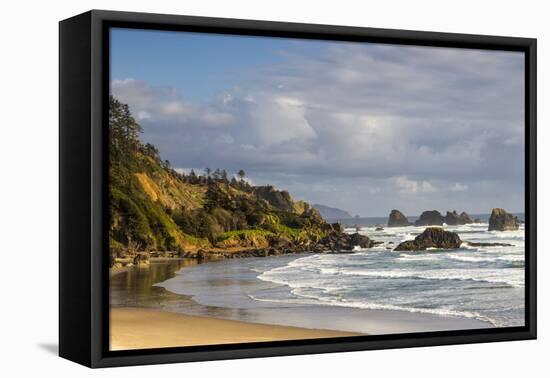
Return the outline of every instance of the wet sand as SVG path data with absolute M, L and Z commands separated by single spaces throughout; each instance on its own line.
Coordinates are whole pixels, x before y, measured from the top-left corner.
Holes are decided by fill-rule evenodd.
M 206 345 L 234 343 L 257 342 L 353 336 L 361 335 L 359 333 L 309 329 L 294 327 L 249 323 L 238 321 L 186 315 L 168 312 L 133 308 L 112 308 L 110 317 L 111 331 L 110 350 L 121 350 L 168 347 Z
M 488 328 L 490 324 L 473 319 L 437 316 L 437 315 L 385 310 L 369 310 L 331 306 L 295 305 L 252 301 L 256 307 L 249 306 L 233 308 L 223 305 L 225 301 L 235 302 L 229 290 L 232 286 L 238 294 L 250 284 L 260 284 L 255 278 L 247 279 L 238 271 L 236 281 L 215 279 L 220 274 L 205 274 L 209 279 L 202 293 L 208 295 L 204 299 L 198 287 L 192 284 L 187 286 L 193 295 L 176 294 L 155 284 L 163 282 L 175 276 L 175 272 L 182 268 L 193 270 L 197 263 L 191 260 L 175 260 L 169 262 L 153 263 L 147 268 L 133 267 L 111 276 L 110 294 L 111 312 L 111 350 L 117 350 L 267 341 L 366 335 Z M 208 263 L 203 267 L 216 270 L 217 263 Z M 208 305 L 204 302 L 219 302 L 215 305 Z

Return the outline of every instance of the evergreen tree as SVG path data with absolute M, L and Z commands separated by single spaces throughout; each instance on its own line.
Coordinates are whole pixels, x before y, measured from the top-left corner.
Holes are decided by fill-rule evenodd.
M 228 184 L 229 183 L 228 178 L 228 174 L 226 170 L 224 168 L 221 172 L 221 180 L 224 184 Z
M 221 181 L 222 175 L 221 171 L 218 167 L 214 172 L 212 176 L 214 180 L 214 181 L 218 182 Z
M 191 171 L 189 175 L 189 183 L 193 184 L 197 184 L 198 182 L 197 176 L 194 170 L 192 168 Z
M 160 160 L 159 153 L 158 149 L 153 145 L 149 143 L 146 143 L 143 149 L 145 154 L 157 160 Z
M 239 175 L 240 181 L 243 181 L 246 175 L 245 171 L 241 169 L 241 171 L 240 169 L 237 173 L 238 177 Z
M 248 185 L 247 184 L 244 180 L 244 179 L 246 175 L 245 171 L 241 169 L 241 170 L 238 171 L 237 174 L 238 175 L 240 180 L 239 183 L 240 189 L 242 190 L 246 189 Z
M 110 153 L 111 161 L 118 161 L 127 158 L 140 147 L 139 134 L 143 131 L 140 125 L 135 120 L 131 114 L 128 105 L 120 102 L 112 96 L 109 97 L 109 116 L 110 138 Z

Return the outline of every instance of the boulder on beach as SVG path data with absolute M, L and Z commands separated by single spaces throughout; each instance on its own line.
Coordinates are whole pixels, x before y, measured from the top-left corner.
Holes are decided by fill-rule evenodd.
M 399 227 L 408 226 L 411 224 L 410 223 L 407 218 L 403 213 L 398 210 L 395 209 L 390 212 L 388 222 L 388 227 Z
M 149 265 L 150 261 L 149 254 L 145 252 L 143 253 L 139 253 L 134 256 L 133 260 L 133 264 L 137 266 L 140 266 Z
M 415 225 L 418 226 L 428 226 L 437 225 L 442 226 L 445 221 L 445 219 L 439 211 L 435 210 L 430 210 L 432 211 L 424 211 L 420 216 L 418 220 L 416 220 Z
M 428 227 L 419 235 L 413 240 L 406 241 L 399 244 L 394 250 L 397 251 L 421 251 L 429 248 L 452 249 L 459 248 L 462 242 L 458 234 L 454 232 L 444 230 L 443 228 L 437 227 Z
M 503 209 L 501 208 L 493 208 L 489 220 L 489 224 L 488 231 L 500 231 L 517 230 L 519 227 L 519 223 L 517 218 Z

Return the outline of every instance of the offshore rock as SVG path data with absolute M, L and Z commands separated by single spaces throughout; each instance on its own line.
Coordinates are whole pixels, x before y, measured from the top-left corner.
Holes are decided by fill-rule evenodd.
M 427 228 L 413 240 L 402 242 L 395 249 L 395 251 L 421 251 L 429 248 L 450 249 L 459 248 L 462 242 L 457 233 L 445 230 L 439 227 L 430 227 Z
M 398 210 L 395 209 L 390 212 L 388 222 L 388 227 L 401 227 L 408 226 L 411 224 L 410 223 L 407 218 L 403 213 Z

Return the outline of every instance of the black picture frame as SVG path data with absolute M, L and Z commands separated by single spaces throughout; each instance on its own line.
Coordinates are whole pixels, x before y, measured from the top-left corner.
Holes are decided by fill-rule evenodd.
M 59 238 L 59 356 L 90 367 L 102 367 L 290 355 L 489 342 L 532 339 L 536 338 L 536 110 L 536 39 L 336 26 L 153 14 L 93 10 L 60 22 L 59 79 L 60 213 Z M 107 145 L 106 120 L 108 116 L 109 72 L 109 49 L 108 28 L 115 27 L 262 36 L 294 37 L 310 39 L 375 42 L 397 44 L 517 51 L 525 52 L 525 200 L 526 244 L 525 327 L 500 328 L 322 339 L 120 351 L 108 351 L 108 340 L 108 239 L 104 227 L 108 220 Z

